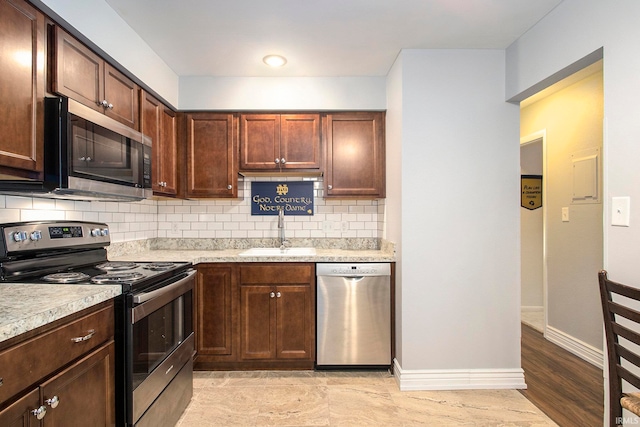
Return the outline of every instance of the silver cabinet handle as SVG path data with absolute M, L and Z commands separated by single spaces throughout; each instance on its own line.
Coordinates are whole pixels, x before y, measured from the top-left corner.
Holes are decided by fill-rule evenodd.
M 227 187 L 228 190 L 231 190 L 233 187 L 230 183 Z
M 108 104 L 106 107 L 109 109 L 113 109 L 114 108 L 113 104 L 109 103 Z
M 52 407 L 50 408 L 55 408 L 57 407 L 59 403 L 59 399 L 58 396 L 53 396 L 52 398 L 45 400 L 45 404 L 46 404 Z
M 99 105 L 106 108 L 109 104 L 107 100 L 105 99 L 103 100 L 99 102 L 98 101 L 98 105 Z
M 86 161 L 88 162 L 92 161 L 92 158 L 88 156 L 87 158 L 86 156 Z
M 280 161 L 277 157 L 275 160 L 276 165 L 277 164 L 281 163 L 280 162 Z
M 275 293 L 274 292 L 270 292 L 270 297 L 273 298 L 275 297 Z
M 0 386 L 4 385 L 3 384 L 3 378 L 0 377 Z
M 89 330 L 88 329 L 88 334 L 84 336 L 71 338 L 71 341 L 77 343 L 83 342 L 88 340 L 92 338 L 95 333 L 95 330 L 93 329 Z
M 333 188 L 332 185 L 328 185 L 328 189 L 331 190 Z
M 283 158 L 280 160 L 281 164 L 285 164 L 286 162 L 285 158 Z
M 35 416 L 38 420 L 40 420 L 44 418 L 46 414 L 46 407 L 44 406 L 40 406 L 39 408 L 31 410 L 31 414 Z
M 281 297 L 281 293 L 279 292 L 277 292 L 276 295 L 277 298 L 280 298 Z

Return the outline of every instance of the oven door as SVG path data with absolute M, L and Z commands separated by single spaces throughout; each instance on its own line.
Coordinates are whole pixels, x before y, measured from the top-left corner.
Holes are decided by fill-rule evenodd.
M 190 270 L 181 279 L 152 290 L 133 294 L 131 313 L 132 326 L 129 344 L 130 354 L 128 356 L 130 367 L 126 370 L 132 374 L 128 381 L 132 396 L 131 409 L 128 422 L 134 425 L 151 408 L 160 395 L 171 390 L 169 385 L 177 374 L 192 360 L 194 349 L 194 340 L 192 316 L 193 293 L 195 278 L 195 270 Z M 190 382 L 192 376 L 183 373 L 182 377 L 188 377 Z

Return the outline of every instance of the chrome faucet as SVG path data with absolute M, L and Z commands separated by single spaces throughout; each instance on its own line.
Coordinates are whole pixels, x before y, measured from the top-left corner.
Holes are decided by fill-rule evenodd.
M 283 251 L 288 243 L 285 238 L 285 231 L 284 212 L 284 208 L 281 208 L 278 213 L 278 225 L 279 231 L 280 249 Z

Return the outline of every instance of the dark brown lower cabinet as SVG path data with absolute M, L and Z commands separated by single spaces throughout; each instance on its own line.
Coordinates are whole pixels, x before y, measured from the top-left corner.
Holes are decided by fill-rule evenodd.
M 236 361 L 234 330 L 235 318 L 237 314 L 235 291 L 235 264 L 198 264 L 197 269 L 195 302 L 196 336 L 196 348 L 197 352 L 196 365 L 203 362 L 211 362 Z
M 199 264 L 198 269 L 196 316 L 197 354 L 194 368 L 210 370 L 235 369 L 313 369 L 315 355 L 315 263 L 239 263 L 235 264 Z
M 52 323 L 39 329 L 11 339 L 0 350 L 0 376 L 2 383 L 0 390 L 0 426 L 40 427 L 55 426 L 74 427 L 115 425 L 114 374 L 115 353 L 113 315 L 113 302 L 109 301 Z
M 40 386 L 42 402 L 57 398 L 59 402 L 55 409 L 52 404 L 47 406 L 47 412 L 43 420 L 43 426 L 63 426 L 67 427 L 102 426 L 110 426 L 115 424 L 115 418 L 114 387 L 112 383 L 114 376 L 114 343 L 111 341 L 61 372 Z
M 40 422 L 32 412 L 40 407 L 39 389 L 36 388 L 23 396 L 6 408 L 0 411 L 0 425 L 8 427 L 32 427 L 39 426 Z

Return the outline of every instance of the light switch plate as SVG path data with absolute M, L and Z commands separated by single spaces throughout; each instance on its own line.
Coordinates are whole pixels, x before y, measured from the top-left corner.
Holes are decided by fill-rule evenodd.
M 567 207 L 562 207 L 561 211 L 562 221 L 563 222 L 569 222 L 569 208 Z
M 612 197 L 611 226 L 623 226 L 628 227 L 630 218 L 630 197 Z

